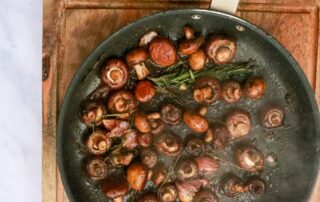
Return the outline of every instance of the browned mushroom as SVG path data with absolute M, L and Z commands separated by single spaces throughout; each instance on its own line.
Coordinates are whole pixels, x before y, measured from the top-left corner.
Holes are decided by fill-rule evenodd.
M 129 189 L 129 188 L 128 184 L 124 178 L 119 175 L 115 176 L 111 176 L 106 179 L 102 185 L 102 192 L 108 197 L 114 200 L 112 201 L 114 202 L 123 202 L 124 200 L 124 196 L 128 193 Z
M 217 35 L 210 38 L 206 45 L 206 53 L 209 58 L 210 59 L 216 64 L 225 64 L 230 62 L 234 57 L 236 53 L 237 46 L 235 41 L 232 39 L 222 36 Z
M 228 114 L 226 120 L 226 124 L 228 128 L 229 133 L 231 138 L 234 139 L 240 138 L 245 136 L 250 132 L 251 128 L 251 122 L 249 113 L 239 109 L 237 109 L 232 111 Z
M 107 137 L 122 137 L 129 128 L 129 123 L 130 122 L 116 119 L 104 119 L 103 122 L 104 127 L 110 132 L 107 133 Z
M 177 197 L 177 190 L 175 186 L 173 185 L 175 184 L 167 184 L 163 186 L 159 191 L 159 195 L 162 202 L 172 202 L 176 201 Z
M 223 124 L 217 123 L 215 123 L 211 128 L 213 136 L 212 145 L 214 150 L 219 151 L 221 151 L 225 149 L 229 142 L 229 139 L 230 135 L 227 126 Z
M 223 180 L 221 184 L 221 190 L 223 193 L 224 194 L 230 197 L 235 197 L 242 193 L 246 192 L 247 191 L 247 187 L 245 186 L 243 181 L 242 180 L 242 179 L 237 176 L 233 174 L 228 174 Z
M 147 166 L 148 168 L 152 168 L 156 165 L 158 160 L 156 159 L 158 159 L 156 151 L 152 150 L 154 149 L 148 148 L 143 148 L 140 150 L 140 154 L 139 154 L 141 162 Z
M 183 115 L 183 119 L 185 123 L 189 128 L 198 133 L 203 133 L 207 131 L 209 126 L 207 120 L 201 115 L 197 113 L 190 111 L 185 111 Z
M 141 112 L 137 112 L 134 117 L 134 123 L 137 130 L 143 133 L 147 133 L 151 131 L 151 127 L 146 114 L 144 112 L 140 111 Z
M 242 94 L 242 90 L 239 82 L 232 80 L 231 80 L 222 84 L 222 88 L 221 86 L 222 91 L 221 95 L 223 100 L 228 103 L 234 103 L 238 102 L 241 98 Z
M 135 94 L 135 98 L 140 102 L 144 103 L 149 101 L 155 96 L 156 92 L 156 88 L 150 81 L 144 80 L 142 81 L 140 81 L 136 84 L 134 94 Z
M 101 125 L 103 119 L 103 115 L 106 114 L 106 108 L 102 103 L 96 102 L 91 102 L 86 104 L 83 111 L 81 112 L 82 116 L 82 120 L 86 125 L 90 126 L 94 125 L 98 126 Z
M 135 190 L 139 191 L 143 190 L 147 182 L 148 178 L 148 168 L 143 164 L 139 162 L 131 163 L 127 170 L 127 180 L 131 188 Z
M 262 125 L 268 128 L 274 128 L 282 125 L 284 120 L 284 113 L 281 107 L 276 106 L 274 107 L 268 107 L 262 112 L 260 117 L 260 121 Z
M 218 170 L 220 166 L 219 162 L 212 158 L 205 156 L 198 156 L 200 157 L 195 157 L 194 160 L 195 161 L 199 171 L 199 175 L 203 176 L 207 178 L 211 178 Z
M 116 152 L 112 152 L 108 157 L 108 160 L 112 166 L 117 167 L 119 167 L 128 166 L 131 162 L 135 156 L 135 153 L 131 151 L 121 150 L 120 151 L 116 150 Z
M 206 61 L 206 57 L 205 53 L 202 49 L 198 49 L 198 50 L 191 54 L 188 59 L 189 64 L 192 70 L 197 71 L 198 71 L 204 68 Z
M 265 193 L 266 189 L 266 185 L 265 181 L 258 176 L 253 176 L 249 177 L 246 183 L 248 190 L 252 195 L 256 196 L 260 196 Z
M 187 39 L 187 40 L 180 43 L 179 46 L 179 50 L 182 55 L 190 55 L 196 52 L 204 42 L 204 41 L 203 37 L 196 37 L 198 38 Z
M 106 131 L 102 130 L 96 130 L 89 136 L 86 144 L 89 151 L 91 153 L 95 155 L 100 155 L 105 153 L 111 147 L 112 141 L 111 139 L 106 136 Z
M 103 158 L 96 157 L 94 158 L 89 160 L 86 165 L 86 172 L 88 177 L 93 180 L 100 180 L 106 177 L 109 172 L 109 170 L 108 166 L 103 159 Z
M 142 195 L 142 197 L 141 195 L 137 201 L 138 202 L 160 202 L 160 200 L 158 196 L 154 193 L 146 193 Z
M 153 31 L 150 31 L 146 33 L 140 38 L 139 46 L 142 47 L 146 47 L 154 38 L 158 36 L 157 32 Z
M 201 78 L 196 80 L 195 84 L 194 82 L 194 87 L 193 96 L 196 102 L 208 104 L 213 103 L 219 99 L 220 99 L 221 94 L 221 90 L 220 83 L 219 81 L 211 77 L 203 77 Z
M 176 125 L 180 123 L 181 119 L 182 110 L 179 108 L 171 104 L 166 104 L 161 107 L 161 118 L 163 122 L 172 125 Z
M 157 112 L 153 112 L 155 113 L 151 113 L 147 115 L 148 120 L 151 127 L 151 133 L 155 135 L 156 135 L 160 134 L 163 130 L 164 128 L 164 124 L 161 118 L 161 114 Z
M 198 156 L 204 152 L 205 152 L 206 147 L 204 143 L 201 138 L 197 137 L 191 137 L 193 138 L 189 138 L 189 140 L 188 140 L 185 148 L 188 153 L 195 156 Z
M 257 77 L 252 77 L 248 79 L 247 79 L 244 85 L 243 91 L 245 96 L 251 99 L 256 99 L 261 98 L 264 94 L 266 89 L 266 85 L 265 81 L 261 78 Z
M 194 202 L 218 202 L 218 198 L 216 194 L 214 194 L 211 190 L 207 189 L 203 189 L 205 190 L 202 190 L 196 193 L 194 198 Z
M 135 149 L 138 145 L 138 136 L 137 131 L 132 129 L 133 130 L 128 130 L 125 134 L 123 138 L 121 140 L 122 143 L 122 147 L 128 150 L 132 150 Z
M 150 58 L 151 56 L 152 61 L 161 67 L 167 67 L 175 64 L 177 60 L 177 55 L 175 46 L 174 46 L 170 40 L 163 37 L 155 37 L 151 42 L 149 48 Z
M 124 118 L 129 116 L 129 113 L 133 111 L 137 108 L 137 102 L 132 94 L 128 91 L 124 90 L 120 90 L 113 93 L 110 97 L 108 101 L 108 109 L 111 113 L 115 113 L 122 114 Z
M 264 168 L 264 155 L 255 147 L 250 145 L 246 145 L 240 147 L 235 150 L 235 160 L 238 165 L 242 168 L 248 171 L 254 172 L 258 171 L 262 171 Z
M 197 191 L 198 192 L 202 187 L 206 187 L 209 183 L 209 181 L 205 179 L 192 179 L 194 180 L 190 180 L 182 182 L 176 181 L 176 183 L 175 184 L 178 191 L 178 199 L 182 202 L 192 202 Z
M 129 71 L 127 65 L 122 60 L 118 58 L 108 60 L 105 64 L 102 65 L 101 74 L 101 79 L 103 83 L 107 85 L 112 89 L 120 89 L 124 87 L 127 84 L 129 76 Z
M 177 156 L 182 150 L 182 142 L 179 136 L 170 134 L 163 134 L 161 135 L 155 139 L 154 144 L 155 147 L 159 153 L 169 156 Z
M 145 78 L 149 75 L 149 71 L 145 64 L 146 59 L 147 61 L 148 55 L 147 51 L 143 48 L 135 48 L 127 53 L 126 58 L 127 64 L 134 69 L 139 80 L 141 80 Z
M 184 181 L 197 178 L 199 173 L 199 170 L 197 165 L 195 161 L 191 159 L 180 159 L 174 169 L 176 178 L 180 181 Z
M 161 165 L 156 166 L 153 171 L 152 181 L 155 186 L 157 186 L 161 184 L 165 179 L 167 175 L 167 172 L 163 164 L 159 164 Z
M 153 140 L 153 138 L 152 134 L 148 133 L 143 133 L 145 134 L 139 134 L 138 137 L 138 141 L 140 146 L 143 147 L 148 147 L 152 144 Z

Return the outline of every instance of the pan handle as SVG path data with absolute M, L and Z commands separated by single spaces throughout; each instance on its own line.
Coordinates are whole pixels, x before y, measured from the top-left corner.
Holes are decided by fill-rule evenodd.
M 210 9 L 217 10 L 232 14 L 235 14 L 239 1 L 240 0 L 211 0 Z

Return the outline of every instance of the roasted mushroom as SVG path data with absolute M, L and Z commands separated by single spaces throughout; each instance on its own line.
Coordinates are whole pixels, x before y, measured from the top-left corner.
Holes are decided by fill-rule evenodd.
M 247 79 L 244 85 L 243 91 L 245 96 L 251 99 L 256 99 L 260 98 L 264 95 L 266 88 L 266 84 L 264 80 L 262 78 L 258 77 L 252 77 L 248 79 Z
M 129 123 L 130 122 L 121 120 L 115 119 L 104 119 L 103 122 L 104 127 L 110 132 L 107 132 L 107 137 L 122 137 L 129 128 Z
M 142 47 L 146 47 L 154 38 L 158 36 L 157 32 L 153 31 L 150 31 L 146 33 L 140 38 L 139 46 Z
M 151 133 L 155 135 L 156 135 L 160 134 L 163 130 L 164 128 L 164 124 L 161 118 L 161 114 L 157 112 L 153 112 L 155 113 L 151 113 L 147 115 L 148 120 L 151 127 Z
M 225 64 L 230 62 L 234 57 L 236 53 L 237 46 L 235 41 L 232 39 L 228 38 L 224 36 L 212 36 L 206 45 L 206 53 L 209 58 L 210 59 L 216 64 Z
M 227 115 L 226 122 L 227 127 L 230 134 L 230 137 L 233 139 L 237 139 L 245 136 L 250 132 L 251 128 L 251 122 L 249 113 L 239 109 L 236 109 Z
M 89 160 L 86 165 L 86 172 L 88 177 L 93 180 L 100 180 L 106 177 L 109 172 L 109 170 L 108 166 L 103 159 L 103 158 L 96 157 L 94 158 Z
M 171 104 L 166 104 L 161 107 L 161 118 L 163 122 L 172 125 L 176 125 L 180 123 L 181 119 L 182 110 L 179 108 Z
M 155 139 L 154 144 L 154 145 L 158 152 L 167 156 L 177 156 L 182 150 L 182 143 L 180 137 L 176 135 L 168 134 L 163 134 L 161 135 Z
M 207 60 L 205 53 L 202 49 L 198 49 L 198 50 L 191 54 L 188 59 L 189 64 L 192 70 L 197 71 L 202 70 L 204 67 L 206 63 L 206 58 Z
M 177 164 L 174 169 L 176 178 L 180 181 L 184 181 L 197 178 L 199 174 L 199 170 L 197 165 L 195 161 L 191 159 L 181 159 Z
M 143 133 L 145 134 L 139 134 L 138 137 L 138 142 L 141 147 L 148 147 L 152 144 L 153 140 L 153 138 L 152 134 L 148 133 Z
M 128 117 L 130 112 L 134 111 L 137 107 L 137 102 L 132 94 L 128 91 L 124 90 L 120 90 L 113 93 L 110 97 L 108 101 L 108 109 L 111 113 L 122 114 L 123 114 L 123 117 L 126 118 Z
M 144 133 L 148 133 L 150 132 L 154 134 L 158 134 L 163 131 L 164 126 L 160 118 L 161 118 L 161 115 L 158 113 L 153 113 L 146 115 L 145 113 L 141 112 L 137 112 L 134 119 L 135 126 L 140 132 Z
M 127 170 L 127 180 L 131 188 L 135 190 L 139 191 L 143 190 L 147 182 L 148 178 L 148 168 L 143 164 L 139 162 L 131 163 Z
M 250 193 L 254 196 L 261 196 L 264 192 L 265 194 L 266 189 L 266 185 L 265 181 L 258 176 L 252 176 L 250 177 L 249 177 L 246 183 L 247 188 Z
M 195 132 L 199 133 L 203 133 L 207 131 L 209 126 L 207 120 L 201 115 L 197 113 L 190 111 L 185 111 L 183 115 L 183 119 L 186 125 Z
M 148 148 L 143 148 L 140 150 L 140 154 L 139 154 L 141 162 L 147 166 L 149 168 L 154 168 L 157 163 L 157 159 L 158 159 L 156 151 L 152 150 L 154 149 Z
M 284 114 L 283 109 L 277 106 L 275 107 L 269 107 L 264 110 L 261 114 L 260 119 L 261 124 L 266 127 L 269 128 L 274 128 L 282 125 L 284 120 Z
M 213 149 L 217 151 L 221 151 L 225 149 L 229 142 L 229 139 L 230 137 L 228 129 L 226 125 L 218 123 L 215 123 L 211 129 L 213 135 L 212 142 Z
M 178 199 L 182 202 L 192 202 L 196 193 L 197 192 L 202 188 L 207 186 L 209 183 L 209 181 L 205 179 L 192 179 L 194 180 L 190 180 L 182 182 L 176 181 L 176 183 L 175 184 L 178 191 Z
M 200 157 L 195 157 L 194 160 L 197 166 L 199 171 L 199 175 L 209 178 L 210 178 L 216 173 L 219 168 L 220 167 L 219 162 L 212 158 L 205 156 L 198 156 Z
M 242 168 L 248 171 L 254 172 L 258 171 L 262 171 L 264 168 L 264 156 L 256 147 L 249 145 L 245 145 L 240 147 L 235 150 L 235 160 L 238 165 Z
M 196 37 L 198 38 L 187 39 L 187 40 L 180 43 L 179 46 L 179 52 L 183 55 L 190 55 L 196 52 L 204 42 L 204 41 L 203 37 Z
M 111 139 L 106 136 L 106 131 L 102 130 L 95 130 L 88 138 L 88 139 L 86 144 L 89 151 L 91 153 L 95 155 L 100 155 L 105 153 L 111 147 L 112 141 Z
M 131 162 L 135 156 L 135 153 L 133 151 L 121 150 L 119 151 L 113 152 L 109 155 L 108 160 L 112 166 L 117 167 L 119 167 L 128 166 Z
M 221 89 L 219 81 L 211 77 L 203 77 L 201 78 L 196 80 L 196 81 L 194 84 L 194 88 L 193 95 L 194 99 L 196 102 L 208 104 L 213 103 L 219 99 L 220 99 L 221 93 Z
M 176 201 L 177 197 L 177 190 L 175 186 L 173 185 L 175 184 L 167 184 L 163 186 L 160 190 L 159 194 L 161 201 L 162 202 L 172 202 Z
M 124 178 L 119 175 L 115 176 L 111 176 L 106 179 L 102 185 L 102 192 L 108 197 L 114 200 L 112 201 L 114 202 L 123 202 L 124 200 L 124 198 L 123 198 L 127 193 L 129 189 L 129 188 L 128 184 Z
M 136 48 L 127 53 L 126 57 L 126 61 L 128 65 L 134 69 L 139 80 L 141 80 L 145 78 L 149 75 L 149 71 L 145 64 L 146 59 L 147 61 L 148 55 L 147 51 L 143 48 Z
M 167 175 L 167 172 L 163 164 L 159 164 L 161 165 L 156 166 L 153 171 L 152 180 L 153 184 L 156 186 L 160 185 L 165 179 Z
M 208 189 L 203 189 L 205 190 L 202 190 L 196 193 L 194 198 L 194 202 L 218 202 L 218 198 L 212 191 Z
M 190 137 L 186 144 L 186 146 L 185 148 L 188 153 L 195 156 L 199 156 L 201 154 L 205 151 L 206 147 L 204 143 L 201 138 L 197 137 L 192 137 L 191 139 Z
M 134 94 L 135 94 L 135 98 L 140 102 L 144 103 L 149 101 L 155 96 L 156 92 L 156 88 L 150 81 L 144 80 L 142 81 L 140 81 L 136 84 Z
M 120 89 L 124 87 L 127 84 L 129 76 L 129 71 L 127 65 L 122 60 L 118 58 L 108 60 L 105 64 L 102 65 L 101 74 L 101 79 L 103 83 L 107 85 L 112 89 Z
M 222 84 L 221 91 L 222 91 L 221 95 L 223 100 L 228 103 L 234 103 L 238 102 L 241 98 L 242 94 L 242 90 L 239 82 L 232 80 L 230 81 L 228 81 Z
M 157 37 L 153 39 L 150 44 L 149 49 L 150 56 L 152 61 L 161 67 L 168 67 L 174 65 L 177 61 L 177 57 L 176 48 L 169 39 L 162 37 Z
M 128 150 L 131 150 L 135 149 L 138 145 L 138 135 L 136 130 L 128 130 L 125 134 L 121 140 L 122 144 L 122 147 Z
M 101 125 L 103 119 L 103 115 L 106 114 L 106 108 L 102 103 L 96 102 L 89 102 L 91 103 L 86 103 L 84 108 L 82 112 L 82 120 L 85 124 L 89 126 L 93 126 L 93 125 L 97 126 Z
M 146 193 L 142 195 L 142 197 L 141 195 L 137 201 L 138 202 L 160 202 L 160 200 L 158 196 L 154 193 Z
M 247 191 L 247 187 L 245 186 L 243 181 L 242 180 L 242 179 L 237 176 L 233 174 L 228 174 L 223 180 L 221 184 L 221 189 L 223 193 L 224 194 L 230 197 L 235 197 L 242 193 L 246 192 Z

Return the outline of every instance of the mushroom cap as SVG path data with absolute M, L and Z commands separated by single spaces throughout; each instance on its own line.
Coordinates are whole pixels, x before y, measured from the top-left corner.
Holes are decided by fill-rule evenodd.
M 232 39 L 224 36 L 218 35 L 217 35 L 210 38 L 206 45 L 206 51 L 208 58 L 212 60 L 215 64 L 224 64 L 228 63 L 234 58 L 236 51 L 237 47 L 236 42 Z
M 238 81 L 230 80 L 231 81 L 224 82 L 221 87 L 221 92 L 222 90 L 221 96 L 224 101 L 228 103 L 234 103 L 240 100 L 242 96 L 242 90 L 239 82 Z
M 142 133 L 147 133 L 151 131 L 151 127 L 148 119 L 146 114 L 144 112 L 140 111 L 141 112 L 137 112 L 134 117 L 134 124 L 136 128 L 136 129 Z
M 132 66 L 143 62 L 147 60 L 148 56 L 148 55 L 147 51 L 143 48 L 136 48 L 132 50 L 127 53 L 126 57 L 126 61 L 129 66 Z
M 156 151 L 150 148 L 143 148 L 140 150 L 140 154 L 139 154 L 141 162 L 147 166 L 148 168 L 152 168 L 156 166 L 158 159 Z
M 266 88 L 266 84 L 263 78 L 257 77 L 250 77 L 250 78 L 246 80 L 244 86 L 243 91 L 245 96 L 251 99 L 256 99 L 260 98 L 264 95 Z
M 144 81 L 140 81 L 136 84 L 134 94 L 135 94 L 135 98 L 140 102 L 144 103 L 150 101 L 156 94 L 156 88 L 151 82 L 147 80 L 142 80 Z
M 162 134 L 155 139 L 154 144 L 155 147 L 159 153 L 169 156 L 177 156 L 182 150 L 182 142 L 179 136 L 170 134 Z
M 264 192 L 265 193 L 267 186 L 266 187 L 266 182 L 258 176 L 256 175 L 249 177 L 246 183 L 247 188 L 248 186 L 248 191 L 253 195 L 257 196 L 261 196 Z
M 128 183 L 120 176 L 109 176 L 102 185 L 102 192 L 108 197 L 112 199 L 125 196 L 128 192 L 129 188 Z
M 178 58 L 177 56 L 176 49 L 176 48 L 169 39 L 162 37 L 157 37 L 153 39 L 150 44 L 149 49 L 150 56 L 153 62 L 161 66 L 162 67 L 168 67 L 175 64 Z
M 109 98 L 107 103 L 108 109 L 111 113 L 127 113 L 132 111 L 136 109 L 137 108 L 137 104 L 136 100 L 133 95 L 129 91 L 125 90 L 120 90 L 112 93 Z
M 92 159 L 90 159 L 87 163 L 86 168 L 88 177 L 93 180 L 100 180 L 106 177 L 109 171 L 108 168 L 109 170 L 108 166 L 103 159 L 103 158 L 96 157 Z
M 150 147 L 153 141 L 153 137 L 152 134 L 148 133 L 141 133 L 143 134 L 139 134 L 138 137 L 138 141 L 140 146 L 143 147 Z
M 267 107 L 261 114 L 261 116 L 260 121 L 262 125 L 268 128 L 273 128 L 278 127 L 282 125 L 284 121 L 284 112 L 282 108 L 282 107 L 277 106 L 273 106 L 271 107 Z
M 106 136 L 106 131 L 102 130 L 96 130 L 89 136 L 86 144 L 89 152 L 95 155 L 100 155 L 105 153 L 111 147 L 112 141 L 111 139 Z
M 255 147 L 251 145 L 245 145 L 240 147 L 235 150 L 235 160 L 236 162 L 240 167 L 252 172 L 260 171 L 264 169 L 264 155 L 262 154 L 260 150 L 259 150 Z
M 179 124 L 181 120 L 182 110 L 179 108 L 171 104 L 166 104 L 161 107 L 161 118 L 163 122 L 171 125 L 175 125 Z
M 199 170 L 197 165 L 195 161 L 191 159 L 181 159 L 177 164 L 174 169 L 176 178 L 180 181 L 184 181 L 197 178 L 199 173 Z
M 143 190 L 146 184 L 147 183 L 149 170 L 148 169 L 145 165 L 140 162 L 137 162 L 130 164 L 127 170 L 127 180 L 131 188 L 135 190 L 139 191 Z
M 212 77 L 204 77 L 197 79 L 195 83 L 194 84 L 194 90 L 193 95 L 196 102 L 209 104 L 213 103 L 219 99 L 220 99 L 221 95 L 221 89 L 220 82 L 216 79 Z
M 159 194 L 160 197 L 162 202 L 174 202 L 177 198 L 177 190 L 174 184 L 167 184 L 163 186 L 162 187 Z
M 106 63 L 102 65 L 101 74 L 101 79 L 103 83 L 107 85 L 112 89 L 120 89 L 124 87 L 127 83 L 129 79 L 129 71 L 127 65 L 122 60 L 118 58 L 114 58 L 107 61 Z
M 199 133 L 203 133 L 207 131 L 209 126 L 209 125 L 206 119 L 201 115 L 195 112 L 189 111 L 185 111 L 183 115 L 183 119 L 187 126 L 195 132 Z
M 247 112 L 243 110 L 239 109 L 235 109 L 228 114 L 226 120 L 226 124 L 228 128 L 229 133 L 231 138 L 234 139 L 240 138 L 245 136 L 249 133 L 251 129 L 251 125 L 250 114 Z

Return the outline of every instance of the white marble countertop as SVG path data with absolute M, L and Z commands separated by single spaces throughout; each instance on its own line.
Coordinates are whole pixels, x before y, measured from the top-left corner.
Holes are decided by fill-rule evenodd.
M 41 75 L 42 9 L 42 0 L 0 0 L 0 90 L 1 94 L 0 99 L 0 157 L 1 161 L 0 172 L 0 202 L 36 202 L 41 201 Z

